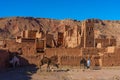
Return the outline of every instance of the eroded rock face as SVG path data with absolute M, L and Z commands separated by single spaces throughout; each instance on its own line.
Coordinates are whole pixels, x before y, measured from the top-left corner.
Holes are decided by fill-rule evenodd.
M 47 31 L 53 35 L 54 35 L 54 40 L 57 41 L 56 37 L 58 36 L 57 32 L 61 32 L 64 33 L 64 43 L 65 47 L 78 47 L 81 42 L 80 39 L 81 31 L 82 21 L 72 20 L 58 20 L 52 19 L 40 18 L 24 17 L 14 17 L 12 18 L 1 18 L 0 21 L 0 35 L 2 38 L 6 38 L 6 37 L 8 38 L 15 37 L 20 35 L 21 31 L 26 30 L 37 30 L 41 28 L 45 31 Z M 120 21 L 107 21 L 109 20 L 104 21 L 97 19 L 90 19 L 93 20 L 95 26 L 94 29 L 95 37 L 99 37 L 103 35 L 108 36 L 115 36 L 113 37 L 117 38 L 117 45 L 119 45 L 120 43 L 119 35 L 120 31 L 120 26 L 119 28 L 120 24 L 119 25 Z M 68 30 L 66 30 L 66 26 L 68 26 Z

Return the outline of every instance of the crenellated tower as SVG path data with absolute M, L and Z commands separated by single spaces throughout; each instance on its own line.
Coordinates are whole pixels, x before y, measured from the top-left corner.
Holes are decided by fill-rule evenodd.
M 93 21 L 88 19 L 88 20 L 82 22 L 81 33 L 81 45 L 80 46 L 85 48 L 88 47 L 94 47 L 94 22 Z

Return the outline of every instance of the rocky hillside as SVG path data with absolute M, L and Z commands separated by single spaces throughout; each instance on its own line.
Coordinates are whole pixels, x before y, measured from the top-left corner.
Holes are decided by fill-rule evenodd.
M 42 27 L 44 31 L 48 31 L 47 30 L 52 33 L 54 34 L 56 31 L 60 31 L 64 32 L 65 30 L 64 26 L 67 25 L 71 27 L 72 28 L 74 28 L 74 26 L 79 26 L 80 29 L 81 25 L 81 22 L 83 21 L 72 20 L 68 19 L 70 20 L 59 20 L 51 19 L 41 18 L 25 17 L 14 17 L 10 18 L 0 18 L 0 37 L 3 38 L 12 38 L 18 35 L 20 35 L 20 32 L 24 30 L 31 29 L 40 29 L 40 27 Z M 103 36 L 107 36 L 116 38 L 117 40 L 118 45 L 120 45 L 120 36 L 119 38 L 120 30 L 120 21 L 113 21 L 107 20 L 91 19 L 94 20 L 95 28 L 95 33 L 96 37 Z

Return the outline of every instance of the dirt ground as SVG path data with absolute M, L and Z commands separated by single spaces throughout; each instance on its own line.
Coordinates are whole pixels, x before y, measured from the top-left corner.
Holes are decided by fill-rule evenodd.
M 41 70 L 35 67 L 18 67 L 20 68 L 13 69 L 9 69 L 5 71 L 0 72 L 0 80 L 120 80 L 120 67 L 109 67 L 103 68 L 100 70 L 92 70 L 90 69 L 86 70 L 88 69 L 82 70 L 84 69 L 80 69 L 77 67 L 75 68 L 71 67 L 73 68 L 67 67 L 63 67 L 60 69 L 56 71 L 47 72 L 43 69 L 44 70 L 40 71 Z M 70 69 L 69 70 L 69 71 L 66 70 Z

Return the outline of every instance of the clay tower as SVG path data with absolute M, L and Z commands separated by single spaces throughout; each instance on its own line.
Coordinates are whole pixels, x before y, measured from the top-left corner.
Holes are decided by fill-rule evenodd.
M 89 19 L 85 21 L 83 21 L 82 25 L 83 33 L 82 37 L 84 39 L 81 39 L 81 41 L 83 45 L 82 47 L 86 48 L 87 47 L 94 47 L 94 24 L 93 20 L 89 20 Z

